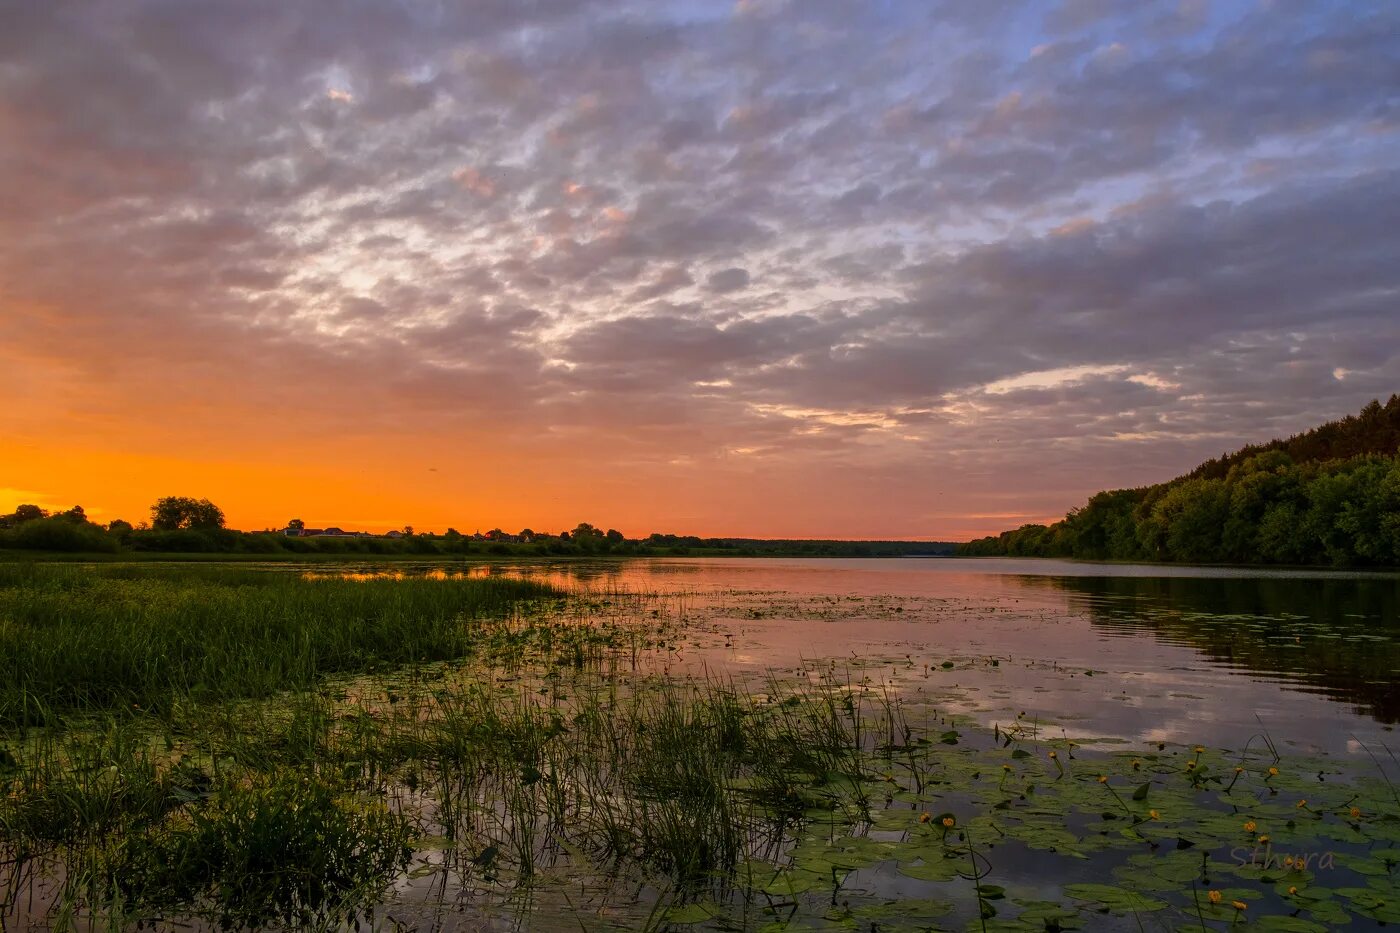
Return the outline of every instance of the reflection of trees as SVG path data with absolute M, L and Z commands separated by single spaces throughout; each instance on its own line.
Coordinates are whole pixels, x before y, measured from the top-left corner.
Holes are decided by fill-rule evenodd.
M 567 589 L 599 589 L 601 583 L 604 589 L 617 589 L 627 565 L 620 561 L 544 560 L 518 563 L 513 562 L 485 565 L 484 572 L 495 575 L 527 577 Z
M 1068 592 L 1071 604 L 1088 612 L 1093 624 L 1109 631 L 1148 630 L 1163 641 L 1196 649 L 1212 662 L 1274 677 L 1292 687 L 1356 705 L 1356 712 L 1390 724 L 1400 720 L 1400 579 L 1235 578 L 1029 577 L 1020 578 L 1027 585 L 1050 586 Z
M 581 584 L 596 588 L 600 582 L 621 589 L 652 588 L 667 577 L 688 576 L 698 577 L 712 570 L 707 565 L 674 560 L 633 559 L 628 561 L 608 560 L 584 561 L 546 561 L 514 566 L 517 570 L 523 567 L 528 572 L 548 574 L 558 584 Z M 630 587 L 621 585 L 631 583 Z

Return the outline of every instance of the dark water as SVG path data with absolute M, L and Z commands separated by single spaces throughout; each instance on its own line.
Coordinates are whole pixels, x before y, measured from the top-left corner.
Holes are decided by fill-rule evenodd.
M 1263 731 L 1277 744 L 1297 750 L 1362 755 L 1366 746 L 1393 740 L 1392 726 L 1400 719 L 1400 575 L 1082 563 L 1050 560 L 958 559 L 674 559 L 439 566 L 433 572 L 526 575 L 603 595 L 615 592 L 661 592 L 686 602 L 688 616 L 728 636 L 687 643 L 674 657 L 676 669 L 755 672 L 823 659 L 852 660 L 877 669 L 888 661 L 888 679 L 948 694 L 947 705 L 991 723 L 1024 714 L 1076 736 L 1240 746 Z

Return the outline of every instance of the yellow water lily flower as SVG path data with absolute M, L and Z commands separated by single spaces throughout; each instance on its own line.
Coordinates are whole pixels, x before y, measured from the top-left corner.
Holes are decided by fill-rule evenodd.
M 930 822 L 932 818 L 930 812 L 922 812 L 919 818 L 919 823 L 924 824 Z
M 1299 889 L 1295 886 L 1290 886 L 1288 890 L 1288 895 L 1296 895 Z
M 1149 812 L 1149 819 L 1154 820 L 1159 820 L 1159 812 L 1152 808 Z
M 1271 777 L 1278 776 L 1280 772 L 1277 767 L 1269 767 L 1268 772 Z
M 1270 835 L 1264 834 L 1258 837 L 1259 844 L 1267 844 L 1270 840 Z
M 1236 900 L 1232 902 L 1231 906 L 1238 911 L 1245 911 L 1248 905 L 1242 901 Z
M 1306 799 L 1301 799 L 1296 803 L 1296 808 L 1301 809 L 1305 807 L 1307 803 Z
M 1256 822 L 1253 820 L 1247 820 L 1243 825 L 1244 830 L 1251 833 L 1255 831 L 1256 827 Z
M 1106 784 L 1109 778 L 1105 775 L 1098 775 L 1097 782 L 1101 784 Z
M 1213 904 L 1217 904 L 1221 902 L 1223 896 L 1221 891 L 1217 890 L 1212 890 L 1208 892 L 1208 899 Z
M 955 819 L 950 816 L 943 818 L 942 825 L 946 828 L 952 828 L 955 824 Z
M 1352 819 L 1358 819 L 1361 817 L 1361 813 L 1360 809 L 1356 807 L 1352 807 L 1349 812 Z

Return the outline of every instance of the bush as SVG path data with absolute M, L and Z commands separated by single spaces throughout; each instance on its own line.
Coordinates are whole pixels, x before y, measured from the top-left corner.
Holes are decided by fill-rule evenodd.
M 119 542 L 95 526 L 85 523 L 79 524 L 61 517 L 51 517 L 28 521 L 6 532 L 1 540 L 6 546 L 34 550 L 72 552 L 116 552 L 119 548 Z
M 128 537 L 128 544 L 133 550 L 144 551 L 193 553 L 223 550 L 214 536 L 206 532 L 187 529 L 169 530 L 144 529 L 135 531 Z

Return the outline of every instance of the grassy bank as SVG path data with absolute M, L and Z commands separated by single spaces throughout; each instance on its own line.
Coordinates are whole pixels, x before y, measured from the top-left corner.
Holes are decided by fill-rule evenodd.
M 162 708 L 189 696 L 200 700 L 266 696 L 278 691 L 306 689 L 327 673 L 369 671 L 400 664 L 460 657 L 470 652 L 494 619 L 525 601 L 554 596 L 548 586 L 517 580 L 308 580 L 296 575 L 223 567 L 83 567 L 40 565 L 0 565 L 0 724 L 40 724 L 59 714 L 133 707 Z

